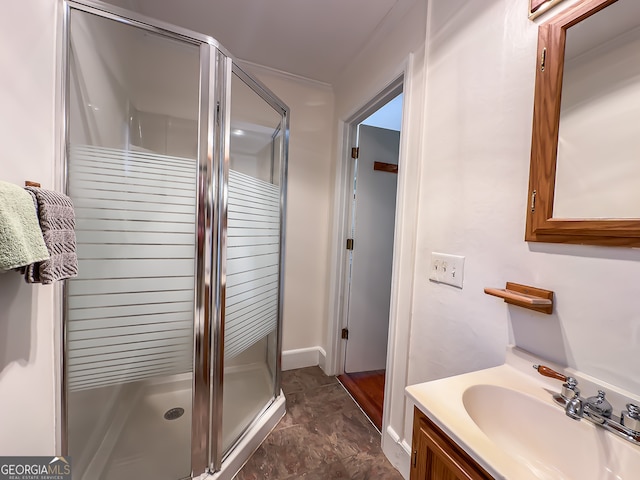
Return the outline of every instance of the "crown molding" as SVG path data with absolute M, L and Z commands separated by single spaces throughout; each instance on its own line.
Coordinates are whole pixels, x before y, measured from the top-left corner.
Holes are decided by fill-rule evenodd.
M 278 76 L 286 79 L 308 84 L 313 87 L 333 91 L 333 87 L 331 84 L 288 72 L 283 71 L 275 68 L 269 67 L 241 59 L 237 59 L 237 63 L 242 67 L 249 71 L 258 75 L 262 73 Z

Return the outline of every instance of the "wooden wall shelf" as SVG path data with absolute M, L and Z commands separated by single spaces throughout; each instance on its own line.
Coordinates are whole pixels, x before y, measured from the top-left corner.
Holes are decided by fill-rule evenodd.
M 398 172 L 398 166 L 397 164 L 393 164 L 381 162 L 374 162 L 374 170 L 379 171 L 387 172 L 397 174 Z
M 544 313 L 551 314 L 553 309 L 553 291 L 546 290 L 519 284 L 507 281 L 505 289 L 485 288 L 484 293 L 501 298 L 507 303 Z

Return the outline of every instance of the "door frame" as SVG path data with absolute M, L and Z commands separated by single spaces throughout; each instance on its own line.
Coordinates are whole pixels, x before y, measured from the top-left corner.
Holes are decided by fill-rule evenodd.
M 420 179 L 422 174 L 423 152 L 422 130 L 424 121 L 426 73 L 424 69 L 426 53 L 422 49 L 415 53 L 409 53 L 389 75 L 386 85 L 391 86 L 398 81 L 403 82 L 403 106 L 399 161 L 398 183 L 390 313 L 382 431 L 382 449 L 387 457 L 408 479 L 411 454 L 411 407 L 407 405 L 404 393 L 408 378 L 408 356 L 414 293 L 416 249 L 418 227 Z M 337 136 L 337 158 L 333 212 L 334 221 L 331 239 L 328 318 L 325 362 L 320 363 L 327 374 L 339 374 L 342 355 L 340 334 L 342 326 L 342 320 L 345 243 L 347 228 L 345 216 L 345 202 L 348 198 L 347 177 L 352 143 L 349 126 L 384 94 L 389 92 L 388 87 L 382 89 L 373 99 L 345 120 L 339 120 Z
M 342 132 L 342 143 L 336 181 L 335 214 L 336 222 L 333 240 L 334 253 L 333 257 L 332 286 L 330 302 L 331 320 L 329 326 L 328 350 L 326 360 L 326 373 L 338 375 L 343 374 L 346 355 L 346 342 L 341 339 L 341 330 L 347 326 L 349 296 L 347 292 L 349 277 L 349 256 L 344 244 L 350 233 L 352 218 L 352 203 L 354 167 L 355 163 L 351 157 L 351 149 L 356 143 L 358 125 L 400 93 L 405 93 L 406 87 L 405 83 L 406 70 L 402 73 L 340 125 Z M 406 114 L 407 98 L 406 94 L 403 97 L 403 124 L 400 135 L 400 151 L 398 161 L 399 166 L 404 162 L 406 137 L 403 131 L 406 125 Z M 396 218 L 399 212 L 398 207 L 401 196 L 401 179 L 402 171 L 400 167 L 398 177 L 398 190 L 396 196 Z M 391 297 L 391 303 L 394 304 L 394 288 L 396 272 L 396 257 L 394 252 Z M 396 220 L 394 237 L 394 247 L 400 233 L 398 229 L 398 221 Z M 389 365 L 391 348 L 387 349 L 387 368 Z M 394 316 L 390 314 L 389 322 L 390 330 Z M 390 346 L 390 336 L 388 336 L 388 346 Z

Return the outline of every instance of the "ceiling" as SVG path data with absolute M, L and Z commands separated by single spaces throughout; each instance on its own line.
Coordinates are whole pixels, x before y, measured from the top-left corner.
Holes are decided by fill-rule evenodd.
M 209 35 L 215 38 L 238 59 L 330 84 L 334 83 L 346 66 L 365 46 L 369 38 L 380 31 L 390 18 L 403 13 L 416 0 L 106 0 L 112 3 L 163 21 Z

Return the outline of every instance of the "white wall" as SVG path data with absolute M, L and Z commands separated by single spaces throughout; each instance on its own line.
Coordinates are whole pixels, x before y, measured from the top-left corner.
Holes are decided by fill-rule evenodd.
M 331 139 L 333 131 L 333 112 L 334 98 L 330 86 L 269 70 L 251 64 L 243 66 L 263 83 L 290 108 L 290 127 L 286 232 L 285 285 L 285 299 L 283 323 L 283 350 L 294 350 L 324 346 L 323 330 L 327 316 L 329 249 L 329 233 L 332 223 L 329 208 L 329 202 L 332 186 L 331 168 L 332 160 Z
M 640 318 L 637 289 L 640 278 L 640 251 L 620 248 L 525 243 L 524 238 L 534 86 L 537 25 L 526 18 L 527 0 L 495 0 L 487 3 L 467 0 L 430 0 L 427 46 L 427 84 L 415 284 L 410 352 L 409 384 L 492 366 L 503 362 L 506 344 L 512 342 L 542 357 L 569 366 L 635 393 L 640 393 L 640 364 L 637 360 L 640 343 Z M 550 316 L 508 305 L 483 293 L 484 286 L 502 287 L 509 280 L 556 291 L 556 307 Z M 429 254 L 434 251 L 466 255 L 463 291 L 427 281 Z
M 26 179 L 39 182 L 45 187 L 54 188 L 55 137 L 54 133 L 56 20 L 57 16 L 57 2 L 50 0 L 34 0 L 27 2 L 9 2 L 3 5 L 3 13 L 0 17 L 0 62 L 3 72 L 0 81 L 0 179 L 22 185 Z M 54 453 L 55 436 L 56 360 L 54 349 L 57 317 L 54 313 L 54 286 L 27 285 L 18 273 L 8 272 L 0 276 L 0 424 L 0 455 L 50 455 Z

